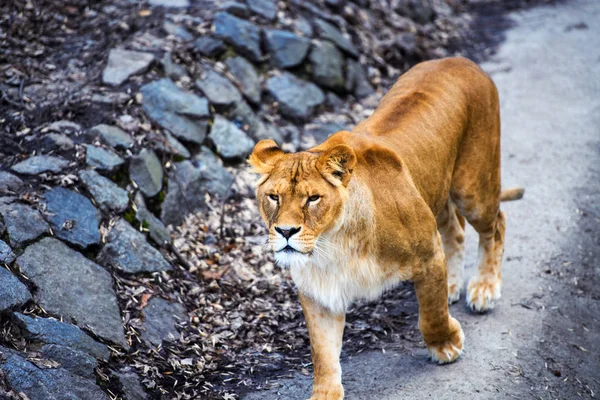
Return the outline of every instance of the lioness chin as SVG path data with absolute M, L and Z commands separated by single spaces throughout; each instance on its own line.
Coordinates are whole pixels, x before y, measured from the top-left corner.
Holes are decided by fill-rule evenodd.
M 314 369 L 313 399 L 342 399 L 340 355 L 346 308 L 356 298 L 372 299 L 403 280 L 413 280 L 419 304 L 419 326 L 432 360 L 439 363 L 451 363 L 462 354 L 464 334 L 458 321 L 450 316 L 448 303 L 459 299 L 463 283 L 465 218 L 479 234 L 480 261 L 477 272 L 467 286 L 467 303 L 473 310 L 481 312 L 491 309 L 500 297 L 505 218 L 500 209 L 500 125 L 498 95 L 494 83 L 475 63 L 463 58 L 449 58 L 419 64 L 403 75 L 382 100 L 372 116 L 356 126 L 352 132 L 342 131 L 331 136 L 322 144 L 307 151 L 292 154 L 284 153 L 272 140 L 262 140 L 256 146 L 248 161 L 262 177 L 258 183 L 257 196 L 261 215 L 269 229 L 269 242 L 278 264 L 289 268 L 298 289 L 309 332 Z M 503 194 L 506 199 L 520 195 L 514 191 Z

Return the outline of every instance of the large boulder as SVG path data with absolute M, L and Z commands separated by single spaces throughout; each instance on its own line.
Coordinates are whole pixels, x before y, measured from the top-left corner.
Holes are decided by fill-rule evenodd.
M 14 247 L 21 247 L 27 243 L 36 239 L 45 233 L 49 231 L 49 227 L 39 212 L 31 207 L 20 203 L 12 203 L 6 204 L 0 203 L 0 214 L 3 218 L 4 224 L 8 233 L 10 244 Z
M 215 14 L 213 22 L 214 26 L 214 31 L 217 36 L 221 37 L 229 43 L 241 53 L 249 58 L 253 61 L 258 62 L 262 61 L 263 56 L 260 45 L 260 28 L 252 23 L 236 17 L 226 12 L 220 11 Z
M 204 35 L 192 42 L 193 47 L 198 50 L 201 55 L 208 57 L 217 57 L 223 53 L 226 49 L 225 43 L 220 39 L 212 37 L 213 36 Z
M 269 52 L 271 62 L 276 66 L 280 68 L 287 68 L 294 67 L 302 63 L 306 56 L 310 47 L 311 43 L 310 39 L 299 36 L 291 32 L 280 30 L 273 29 L 265 31 L 266 46 Z
M 344 73 L 343 69 L 344 61 L 344 57 L 333 43 L 326 41 L 317 41 L 313 47 L 309 56 L 311 64 L 313 78 L 315 82 L 324 87 L 338 91 L 343 91 L 344 87 Z
M 211 104 L 218 106 L 228 106 L 234 103 L 242 100 L 242 95 L 232 82 L 227 78 L 217 72 L 207 68 L 203 73 L 201 77 L 196 81 L 196 85 L 204 94 L 209 100 Z
M 180 303 L 174 302 L 170 302 L 161 298 L 153 297 L 142 311 L 144 321 L 141 337 L 149 346 L 159 346 L 164 341 L 172 341 L 179 339 L 179 334 L 176 325 L 179 322 L 186 320 L 185 308 Z
M 265 19 L 269 21 L 273 21 L 276 19 L 277 9 L 277 5 L 274 1 L 270 0 L 246 0 L 249 8 L 252 12 Z
M 105 149 L 104 148 L 91 145 L 85 145 L 86 149 L 86 164 L 91 167 L 92 167 L 101 171 L 111 172 L 121 167 L 126 162 L 120 156 L 111 150 Z
M 23 186 L 23 182 L 21 179 L 14 175 L 4 171 L 0 171 L 0 194 L 5 193 L 14 192 L 18 192 Z
M 143 109 L 152 120 L 162 127 L 168 130 L 179 138 L 191 142 L 200 144 L 205 139 L 208 122 L 204 119 L 210 116 L 207 100 L 194 94 L 184 91 L 176 86 L 171 80 L 165 78 L 145 85 L 140 90 L 143 96 Z
M 231 120 L 243 130 L 256 142 L 265 139 L 274 139 L 278 144 L 282 144 L 283 139 L 278 130 L 273 125 L 264 123 L 259 116 L 256 115 L 249 105 L 244 102 L 240 102 L 236 104 L 228 115 Z
M 365 71 L 361 64 L 357 61 L 353 60 L 349 60 L 346 69 L 346 78 L 345 87 L 346 91 L 353 93 L 358 98 L 362 98 L 370 95 L 375 92 L 369 81 Z
M 127 348 L 129 347 L 125 339 L 121 318 L 114 289 L 114 282 L 109 272 L 55 238 L 45 238 L 26 248 L 24 253 L 16 261 L 21 271 L 38 288 L 34 295 L 34 300 L 48 312 L 62 317 L 67 321 L 71 321 L 81 327 L 85 327 L 90 329 L 99 336 Z
M 93 199 L 100 209 L 107 212 L 113 211 L 119 213 L 123 212 L 127 209 L 129 202 L 128 192 L 120 187 L 112 181 L 93 170 L 83 170 L 79 172 L 80 180 L 92 196 Z
M 13 262 L 16 257 L 10 246 L 4 242 L 5 241 L 0 240 L 0 264 L 9 264 Z M 3 227 L 0 227 L 0 234 L 3 234 Z
M 229 72 L 245 97 L 251 102 L 255 104 L 259 104 L 261 99 L 261 85 L 260 78 L 254 66 L 243 57 L 239 56 L 231 57 L 225 60 L 225 64 L 227 67 Z
M 251 153 L 254 147 L 254 141 L 248 137 L 246 133 L 240 129 L 233 123 L 222 117 L 217 115 L 215 117 L 209 137 L 215 146 L 218 154 L 225 159 L 238 160 L 245 158 Z
M 31 299 L 31 294 L 26 286 L 8 270 L 4 268 L 0 268 L 0 293 L 3 293 L 0 297 L 0 314 L 6 311 L 25 303 Z
M 102 79 L 105 84 L 112 86 L 119 86 L 124 82 L 132 75 L 145 71 L 150 65 L 154 59 L 154 54 L 127 50 L 117 48 L 110 50 L 107 65 L 103 72 Z
M 88 198 L 71 190 L 60 187 L 56 187 L 45 193 L 46 209 L 48 214 L 47 218 L 56 236 L 78 247 L 83 248 L 100 243 L 100 239 L 99 224 L 101 220 L 101 215 Z
M 279 104 L 281 113 L 293 119 L 305 120 L 311 117 L 315 109 L 325 101 L 325 96 L 321 89 L 312 83 L 300 79 L 292 74 L 286 72 L 279 75 L 272 77 L 267 81 L 266 86 L 268 91 Z
M 118 127 L 104 124 L 100 124 L 91 128 L 89 132 L 89 136 L 94 137 L 100 137 L 104 143 L 112 147 L 117 148 L 123 148 L 125 149 L 130 148 L 134 145 L 134 141 L 129 134 Z
M 130 178 L 140 189 L 147 197 L 154 197 L 161 191 L 163 182 L 164 174 L 162 164 L 155 152 L 144 148 L 139 154 L 131 158 L 129 169 Z
M 123 219 L 119 219 L 111 229 L 107 237 L 107 242 L 101 251 L 98 257 L 98 262 L 106 267 L 111 266 L 128 273 L 167 271 L 172 269 L 171 265 L 168 263 L 161 253 L 149 244 L 143 234 L 132 227 L 128 222 Z
M 357 49 L 348 38 L 345 37 L 336 27 L 325 21 L 321 19 L 317 19 L 314 23 L 318 33 L 321 38 L 329 40 L 337 45 L 341 49 L 352 56 L 357 58 L 360 55 Z
M 59 173 L 69 165 L 68 161 L 60 157 L 44 155 L 39 155 L 37 156 L 33 156 L 12 166 L 11 170 L 20 174 L 29 175 L 36 175 L 45 172 Z

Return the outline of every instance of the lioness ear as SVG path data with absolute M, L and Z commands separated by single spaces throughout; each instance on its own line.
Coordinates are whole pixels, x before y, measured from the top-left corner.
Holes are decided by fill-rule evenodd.
M 321 155 L 317 164 L 317 167 L 325 179 L 336 186 L 342 185 L 347 186 L 350 180 L 352 172 L 356 163 L 356 156 L 352 148 L 345 145 L 338 145 L 326 151 Z
M 253 151 L 248 160 L 249 164 L 254 168 L 255 172 L 262 174 L 269 174 L 281 156 L 285 154 L 277 145 L 273 140 L 262 140 L 256 144 Z

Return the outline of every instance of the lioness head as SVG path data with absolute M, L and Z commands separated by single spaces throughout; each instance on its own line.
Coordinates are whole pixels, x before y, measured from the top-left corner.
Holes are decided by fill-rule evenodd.
M 254 167 L 255 171 L 263 175 L 259 181 L 256 194 L 261 215 L 269 230 L 269 243 L 275 254 L 275 259 L 278 264 L 288 267 L 305 264 L 318 249 L 316 246 L 321 235 L 335 228 L 341 217 L 344 205 L 348 197 L 348 186 L 356 160 L 355 152 L 347 145 L 338 145 L 320 153 L 314 152 L 284 153 L 273 140 L 263 140 L 256 145 L 249 159 L 249 163 Z

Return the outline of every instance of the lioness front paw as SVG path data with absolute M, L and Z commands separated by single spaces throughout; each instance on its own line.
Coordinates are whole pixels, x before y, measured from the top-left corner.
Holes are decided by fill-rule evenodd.
M 463 353 L 464 334 L 459 322 L 455 318 L 450 317 L 451 334 L 446 340 L 439 343 L 427 344 L 427 348 L 429 352 L 431 360 L 440 364 L 452 363 Z
M 342 385 L 332 384 L 330 385 L 322 385 L 313 388 L 312 394 L 309 400 L 343 400 L 344 396 L 344 391 Z
M 482 275 L 475 275 L 470 281 L 467 290 L 467 305 L 473 310 L 477 312 L 484 312 L 490 310 L 495 306 L 495 302 L 501 298 L 501 279 L 492 275 L 480 276 Z

